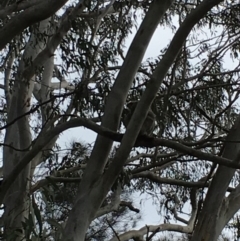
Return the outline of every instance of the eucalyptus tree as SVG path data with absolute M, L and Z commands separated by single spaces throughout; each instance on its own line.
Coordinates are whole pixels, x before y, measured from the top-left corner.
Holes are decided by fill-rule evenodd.
M 218 239 L 224 229 L 231 230 L 231 238 L 238 238 L 239 232 L 239 159 L 240 120 L 239 113 L 239 7 L 238 1 L 203 0 L 190 1 L 172 0 L 135 1 L 47 0 L 18 1 L 2 0 L 0 13 L 1 87 L 2 173 L 0 196 L 3 212 L 1 220 L 1 235 L 3 240 L 122 240 L 152 240 L 164 231 L 183 233 L 191 240 L 213 241 Z M 150 195 L 162 222 L 153 226 L 150 219 L 146 225 L 138 230 L 134 228 L 141 212 L 130 194 L 142 193 Z M 77 127 L 84 127 L 98 134 L 94 144 L 82 143 L 84 137 L 79 130 L 72 132 L 73 138 L 67 149 L 57 143 L 62 133 Z M 151 41 L 158 26 L 161 30 L 159 44 L 163 39 L 164 30 L 170 29 L 173 35 L 166 46 L 162 46 L 160 52 L 148 59 L 144 59 L 147 48 L 151 46 Z M 122 125 L 122 113 L 128 101 L 139 101 L 125 130 Z M 157 124 L 152 135 L 141 134 L 141 130 L 151 108 Z M 128 49 L 124 46 L 133 31 L 134 37 Z

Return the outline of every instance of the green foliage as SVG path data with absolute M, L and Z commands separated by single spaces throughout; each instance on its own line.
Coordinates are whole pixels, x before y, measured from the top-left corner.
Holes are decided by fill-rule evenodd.
M 219 156 L 222 150 L 224 140 L 239 113 L 239 40 L 240 36 L 239 25 L 239 3 L 235 1 L 226 1 L 221 5 L 214 8 L 195 26 L 165 77 L 152 104 L 152 109 L 156 116 L 155 137 L 171 140 L 197 150 Z M 39 96 L 38 84 L 41 84 L 44 77 L 44 67 L 36 68 L 34 77 L 29 81 L 34 81 L 34 88 L 31 106 L 28 113 L 31 133 L 35 138 L 45 128 L 50 129 L 77 117 L 82 117 L 99 123 L 104 115 L 105 106 L 117 75 L 125 59 L 129 39 L 135 32 L 149 8 L 152 1 L 115 1 L 112 12 L 103 15 L 99 14 L 106 5 L 105 1 L 86 1 L 86 8 L 70 21 L 71 28 L 63 38 L 55 53 L 57 67 L 61 76 L 61 83 L 67 81 L 69 85 L 64 88 L 48 88 L 47 93 L 47 103 L 42 102 L 43 95 Z M 149 198 L 164 223 L 172 223 L 179 220 L 179 215 L 185 215 L 185 225 L 191 215 L 190 211 L 186 214 L 185 209 L 192 201 L 191 193 L 194 193 L 195 202 L 198 203 L 204 199 L 211 179 L 209 174 L 213 164 L 207 160 L 201 160 L 186 153 L 177 151 L 166 146 L 159 146 L 155 148 L 133 148 L 126 163 L 112 188 L 101 205 L 99 212 L 115 203 L 120 186 L 123 190 L 118 196 L 122 201 L 117 206 L 95 218 L 89 229 L 85 240 L 105 240 L 110 237 L 136 227 L 140 215 L 138 206 Z M 67 144 L 67 148 L 58 143 L 43 151 L 43 160 L 35 171 L 31 184 L 29 197 L 31 209 L 22 222 L 22 226 L 9 240 L 23 234 L 26 240 L 57 240 L 61 235 L 65 223 L 73 206 L 92 151 L 92 144 L 83 143 L 84 136 L 79 138 L 81 132 L 77 131 L 72 142 Z M 19 71 L 20 63 L 30 68 L 34 62 L 31 57 L 23 57 L 31 36 L 36 36 L 36 48 L 38 43 L 46 44 L 61 26 L 63 9 L 50 18 L 49 29 L 39 34 L 39 23 L 30 26 L 16 36 L 3 50 L 0 55 L 1 71 L 8 80 L 8 88 L 0 101 L 0 125 L 6 127 L 8 94 L 14 94 L 14 86 L 18 85 L 16 76 L 23 76 Z M 148 86 L 150 78 L 169 47 L 170 42 L 153 56 L 144 60 L 139 67 L 127 96 L 126 102 L 139 100 Z M 159 23 L 162 35 L 167 28 L 174 34 L 192 10 L 185 2 L 179 0 L 174 2 Z M 230 230 L 234 238 L 239 238 L 239 215 L 236 214 L 226 228 Z M 115 145 L 105 166 L 104 175 L 119 146 Z M 12 14 L 0 20 L 0 29 L 11 20 Z M 239 185 L 239 174 L 237 171 L 231 183 L 232 187 Z M 64 7 L 75 6 L 77 1 L 71 1 Z M 139 199 L 133 199 L 132 195 L 144 194 Z M 198 0 L 193 5 L 193 9 L 203 2 Z M 57 73 L 55 69 L 52 80 L 56 80 Z M 158 240 L 170 240 L 168 236 Z M 7 65 L 13 57 L 12 66 Z M 126 132 L 122 125 L 119 131 Z M 157 36 L 161 44 L 162 36 Z M 42 123 L 46 115 L 46 122 Z M 11 143 L 4 143 L 13 147 Z

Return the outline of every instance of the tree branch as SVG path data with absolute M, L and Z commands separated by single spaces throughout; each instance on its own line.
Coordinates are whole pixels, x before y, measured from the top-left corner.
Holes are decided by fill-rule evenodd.
M 184 226 L 172 224 L 161 224 L 159 225 L 151 225 L 145 226 L 138 230 L 132 230 L 111 239 L 109 240 L 112 241 L 125 241 L 136 238 L 141 237 L 145 235 L 149 232 L 158 232 L 169 231 L 173 231 L 181 233 L 191 233 L 192 231 L 192 227 L 188 226 Z
M 45 61 L 49 58 L 53 56 L 55 51 L 61 42 L 63 37 L 67 34 L 72 25 L 72 21 L 77 17 L 79 13 L 83 11 L 85 7 L 83 3 L 85 1 L 81 0 L 80 0 L 76 7 L 72 8 L 70 11 L 70 13 L 66 12 L 63 18 L 61 25 L 58 30 L 51 38 L 48 42 L 45 48 L 42 52 L 40 52 L 36 58 L 35 58 L 30 66 L 24 70 L 23 75 L 24 79 L 29 79 L 35 74 L 36 70 L 37 69 L 42 66 Z
M 7 190 L 12 183 L 18 175 L 24 168 L 44 147 L 57 135 L 66 130 L 71 128 L 83 126 L 88 128 L 94 131 L 103 136 L 111 138 L 116 141 L 121 141 L 123 137 L 123 134 L 119 134 L 109 130 L 107 128 L 100 126 L 93 122 L 89 120 L 82 118 L 75 118 L 59 125 L 52 129 L 48 131 L 42 131 L 39 136 L 34 142 L 33 148 L 29 151 L 15 167 L 11 173 L 7 176 L 2 185 L 0 189 L 0 203 Z M 140 136 L 137 140 L 135 146 L 142 146 L 153 147 L 159 145 L 166 146 L 172 148 L 176 150 L 196 157 L 201 160 L 207 160 L 219 164 L 233 168 L 240 168 L 240 164 L 232 161 L 226 158 L 220 157 L 199 151 L 181 144 L 174 141 L 149 137 L 145 136 Z
M 14 12 L 16 12 L 21 11 L 33 6 L 36 6 L 42 2 L 42 0 L 30 0 L 32 1 L 27 1 L 21 2 L 17 1 L 11 5 L 6 7 L 5 8 L 0 10 L 0 19 L 2 19 L 9 15 L 10 15 Z
M 37 22 L 39 22 L 51 16 L 59 10 L 68 0 L 45 0 L 38 4 L 29 8 L 25 11 L 21 12 L 14 17 L 5 25 L 1 28 L 0 33 L 0 50 L 1 50 L 17 35 L 21 33 L 24 29 L 33 24 Z
M 112 211 L 117 211 L 119 207 L 121 202 L 120 197 L 120 196 L 122 189 L 120 185 L 119 184 L 116 190 L 115 189 L 114 197 L 110 204 L 107 205 L 103 207 L 98 210 L 96 215 L 95 218 L 97 218 L 101 216 L 111 212 Z

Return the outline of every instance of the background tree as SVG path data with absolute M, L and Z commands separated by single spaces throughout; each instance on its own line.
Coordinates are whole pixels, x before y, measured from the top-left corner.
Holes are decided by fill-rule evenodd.
M 1 80 L 1 122 L 3 154 L 2 179 L 0 190 L 0 199 L 3 210 L 1 221 L 1 236 L 3 240 L 122 240 L 145 240 L 172 239 L 172 232 L 181 233 L 176 239 L 213 241 L 219 239 L 223 230 L 229 231 L 232 239 L 239 239 L 239 153 L 240 149 L 239 84 L 239 12 L 240 4 L 236 1 L 205 0 L 201 1 L 162 0 L 144 1 L 98 1 L 38 0 L 26 1 L 3 0 L 1 4 L 0 16 Z M 136 193 L 142 193 L 151 198 L 162 221 L 157 225 L 148 224 L 140 229 L 134 229 L 141 214 L 132 195 Z M 163 30 L 168 28 L 172 30 L 173 37 L 157 56 L 143 60 L 147 48 L 158 25 Z M 72 142 L 65 147 L 57 143 L 61 133 L 81 125 L 99 134 L 93 145 L 83 142 L 84 138 L 79 130 L 75 132 Z M 153 136 L 139 134 L 151 107 L 157 118 Z M 128 101 L 139 101 L 126 130 L 121 126 L 122 112 Z M 136 33 L 129 48 L 125 49 L 125 43 L 134 29 Z M 158 236 L 164 231 L 169 231 L 168 235 Z

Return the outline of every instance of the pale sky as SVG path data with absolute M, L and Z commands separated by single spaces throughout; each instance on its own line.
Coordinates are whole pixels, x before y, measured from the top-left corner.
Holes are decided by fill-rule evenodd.
M 147 225 L 145 224 L 152 225 L 156 225 L 162 223 L 163 221 L 160 215 L 157 214 L 156 209 L 152 204 L 152 200 L 150 200 L 148 195 L 148 200 L 144 201 L 140 205 L 140 200 L 145 198 L 143 194 L 135 193 L 133 197 L 135 207 L 140 209 L 142 218 L 138 223 L 135 229 L 141 228 L 141 227 Z M 144 62 L 148 58 L 153 57 L 153 58 L 157 57 L 163 47 L 166 47 L 169 43 L 173 35 L 173 34 L 168 28 L 164 29 L 159 26 L 156 31 L 151 41 L 144 57 Z M 96 137 L 96 133 L 86 128 L 80 127 L 82 128 L 76 128 L 69 130 L 65 131 L 59 138 L 58 143 L 63 147 L 68 145 L 70 141 L 74 140 L 78 140 L 87 143 L 94 143 Z M 130 45 L 133 38 L 136 32 L 134 32 L 125 43 L 127 50 Z M 75 133 L 79 133 L 78 137 Z M 135 213 L 132 214 L 135 215 Z M 137 218 L 137 213 L 136 216 Z
M 163 223 L 162 215 L 158 215 L 156 211 L 156 207 L 153 206 L 152 202 L 151 197 L 143 194 L 142 195 L 135 193 L 133 197 L 134 201 L 134 207 L 141 209 L 141 215 L 142 219 L 138 221 L 137 225 L 134 229 L 140 228 L 146 225 L 155 225 Z M 156 31 L 151 41 L 144 57 L 144 62 L 148 58 L 155 58 L 160 54 L 160 50 L 167 46 L 170 42 L 173 36 L 173 32 L 170 29 L 159 26 Z M 78 128 L 78 130 L 74 129 L 68 130 L 61 135 L 58 143 L 62 146 L 68 145 L 69 141 L 76 140 L 82 141 L 86 143 L 94 143 L 96 137 L 96 133 L 85 128 Z M 233 64 L 232 60 L 228 55 L 226 58 L 225 65 L 231 69 L 233 69 L 233 65 L 237 65 L 238 63 Z M 127 50 L 136 32 L 134 31 L 125 44 Z M 191 213 L 191 209 L 190 205 L 185 205 L 184 211 L 187 213 Z M 175 26 L 179 26 L 177 20 L 174 22 Z M 140 204 L 141 199 L 145 199 L 148 198 Z M 79 133 L 79 136 L 76 136 L 76 133 Z M 133 213 L 131 214 L 136 215 L 137 220 L 137 214 Z M 186 219 L 188 217 L 184 215 Z M 182 225 L 182 223 L 178 223 Z

